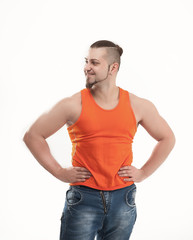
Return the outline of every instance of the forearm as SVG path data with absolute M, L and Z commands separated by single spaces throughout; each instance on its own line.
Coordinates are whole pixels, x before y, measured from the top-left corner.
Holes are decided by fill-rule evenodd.
M 56 177 L 59 170 L 62 168 L 56 160 L 55 160 L 50 151 L 50 149 L 46 141 L 43 137 L 28 133 L 24 136 L 23 140 L 33 155 L 40 164 L 48 171 L 53 175 Z
M 164 162 L 169 154 L 172 150 L 175 144 L 175 137 L 169 137 L 171 138 L 166 138 L 158 142 L 153 150 L 153 151 L 150 157 L 147 161 L 143 166 L 141 169 L 142 170 L 143 170 L 145 178 L 149 177 L 152 173 L 154 173 L 159 166 Z

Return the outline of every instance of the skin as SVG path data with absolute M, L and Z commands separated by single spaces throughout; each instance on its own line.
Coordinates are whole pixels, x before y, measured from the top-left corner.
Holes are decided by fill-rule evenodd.
M 57 103 L 48 111 L 43 114 L 36 120 L 25 134 L 23 140 L 35 158 L 44 168 L 61 181 L 71 183 L 78 182 L 82 182 L 89 178 L 91 174 L 85 167 L 74 167 L 62 168 L 52 155 L 48 145 L 46 139 L 57 131 L 66 124 L 69 126 L 76 122 L 80 115 L 81 111 L 81 93 L 79 92 L 71 96 L 62 99 Z M 157 142 L 150 157 L 140 169 L 138 169 L 134 166 L 125 166 L 120 168 L 118 172 L 119 176 L 125 177 L 124 181 L 128 181 L 141 182 L 152 174 L 165 160 L 175 145 L 175 137 L 173 132 L 167 122 L 160 115 L 154 104 L 148 100 L 129 93 L 132 108 L 137 122 L 137 126 L 140 124 Z M 89 48 L 85 61 L 84 71 L 86 80 L 85 86 L 89 88 L 94 98 L 98 105 L 105 109 L 112 109 L 118 104 L 119 98 L 119 90 L 116 84 L 116 80 L 119 64 L 115 62 L 113 63 L 109 61 L 105 48 Z

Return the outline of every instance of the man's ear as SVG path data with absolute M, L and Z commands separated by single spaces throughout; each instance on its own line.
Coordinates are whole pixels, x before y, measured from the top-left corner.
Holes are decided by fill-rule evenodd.
M 113 63 L 112 71 L 113 69 L 113 71 L 116 70 L 118 71 L 119 65 L 118 63 Z

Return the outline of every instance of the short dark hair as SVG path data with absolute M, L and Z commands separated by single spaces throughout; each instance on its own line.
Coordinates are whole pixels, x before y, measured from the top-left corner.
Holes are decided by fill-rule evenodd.
M 121 60 L 120 58 L 123 52 L 123 49 L 118 45 L 110 41 L 106 40 L 100 40 L 98 41 L 97 41 L 90 46 L 90 48 L 102 48 L 102 47 L 106 48 L 107 56 L 106 55 L 108 63 L 111 64 L 115 62 L 117 62 L 119 64 L 118 71 L 120 66 Z

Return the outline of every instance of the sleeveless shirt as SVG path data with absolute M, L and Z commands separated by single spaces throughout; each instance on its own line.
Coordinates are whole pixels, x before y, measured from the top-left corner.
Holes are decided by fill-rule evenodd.
M 122 180 L 128 177 L 119 177 L 118 172 L 121 167 L 131 165 L 133 158 L 132 145 L 135 134 L 137 130 L 136 120 L 130 101 L 129 92 L 119 87 L 119 101 L 116 107 L 108 110 L 100 107 L 95 101 L 89 89 L 85 88 L 81 90 L 81 96 L 82 106 L 81 113 L 76 122 L 67 128 L 72 145 L 71 161 L 73 166 L 82 167 L 86 168 L 91 172 L 92 176 L 84 181 L 80 182 L 68 183 L 71 185 L 82 185 L 101 190 L 116 190 L 134 184 L 131 182 Z

